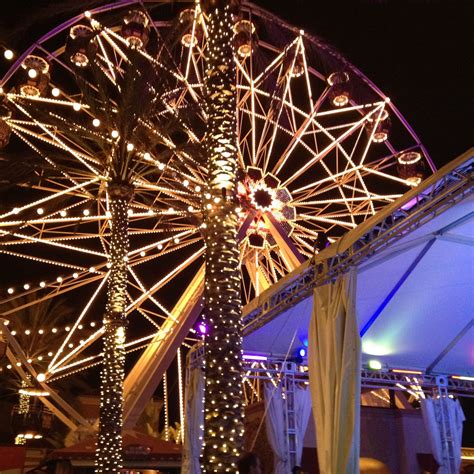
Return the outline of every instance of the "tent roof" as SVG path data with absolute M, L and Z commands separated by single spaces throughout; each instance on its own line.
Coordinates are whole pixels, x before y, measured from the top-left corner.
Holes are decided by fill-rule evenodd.
M 472 180 L 474 149 L 471 149 L 426 180 L 417 188 L 413 189 L 352 231 L 317 256 L 317 262 L 323 262 L 351 252 L 356 252 L 391 228 L 391 236 L 386 245 L 379 245 L 375 251 L 356 262 L 358 270 L 356 309 L 362 340 L 363 363 L 375 358 L 388 368 L 413 369 L 436 373 L 474 376 L 474 290 L 474 199 Z M 249 352 L 267 353 L 279 356 L 287 354 L 292 357 L 305 342 L 312 309 L 312 297 L 308 290 L 295 306 L 284 305 L 261 326 L 255 324 L 244 338 L 244 349 Z M 244 313 L 248 315 L 254 312 L 264 314 L 271 298 L 286 291 L 312 269 L 308 261 L 251 303 Z M 456 190 L 460 180 L 458 176 L 464 178 L 463 191 Z M 425 214 L 419 213 L 423 207 Z

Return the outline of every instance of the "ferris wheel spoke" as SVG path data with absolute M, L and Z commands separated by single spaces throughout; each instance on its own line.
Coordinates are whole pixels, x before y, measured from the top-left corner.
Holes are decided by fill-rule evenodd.
M 154 303 L 158 309 L 162 311 L 167 317 L 171 317 L 171 314 L 152 294 L 148 299 Z M 129 271 L 138 285 L 143 294 L 147 292 L 147 291 L 144 285 L 133 270 L 133 269 L 129 267 Z
M 375 108 L 365 116 L 360 119 L 356 124 L 352 126 L 338 137 L 331 143 L 319 153 L 311 158 L 306 164 L 284 181 L 283 186 L 287 186 L 309 169 L 313 165 L 322 159 L 337 146 L 346 138 L 352 134 L 358 128 L 364 125 L 368 118 L 374 114 L 381 105 Z
M 56 368 L 62 365 L 66 361 L 70 359 L 72 353 L 66 354 L 63 358 L 58 361 L 58 359 L 62 354 L 68 343 L 71 339 L 73 335 L 85 316 L 99 294 L 103 288 L 108 278 L 108 272 L 102 280 L 92 295 L 87 302 L 73 325 L 71 330 L 68 332 L 66 337 L 63 341 L 58 350 L 51 360 L 48 366 L 48 371 L 54 370 Z M 72 352 L 78 352 L 76 350 Z
M 185 260 L 178 265 L 171 271 L 161 279 L 153 285 L 150 289 L 145 292 L 131 303 L 126 309 L 127 313 L 134 309 L 138 307 L 151 295 L 152 295 L 160 289 L 173 278 L 186 268 L 190 264 L 195 261 L 204 254 L 204 248 L 201 248 Z
M 302 136 L 304 135 L 310 124 L 314 126 L 313 120 L 322 104 L 326 98 L 329 91 L 330 90 L 326 88 L 325 90 L 314 105 L 312 110 L 310 114 L 306 117 L 299 129 L 295 131 L 289 143 L 277 162 L 274 166 L 272 170 L 272 174 L 278 175 L 285 163 L 289 156 L 294 150 L 300 141 Z

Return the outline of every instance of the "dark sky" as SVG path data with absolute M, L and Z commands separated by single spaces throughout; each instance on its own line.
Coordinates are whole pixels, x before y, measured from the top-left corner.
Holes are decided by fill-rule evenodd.
M 473 48 L 471 20 L 474 11 L 473 2 L 456 0 L 442 1 L 413 1 L 355 0 L 348 2 L 333 0 L 256 0 L 259 4 L 293 24 L 321 37 L 334 46 L 391 98 L 418 134 L 439 167 L 472 146 L 472 87 L 473 83 L 472 54 Z M 9 14 L 2 15 L 0 22 L 0 42 L 20 51 L 53 27 L 78 12 L 105 3 L 92 0 L 75 1 L 53 0 L 18 0 L 9 3 Z
M 472 54 L 473 48 L 471 20 L 474 11 L 473 2 L 456 0 L 442 1 L 411 1 L 355 0 L 348 2 L 329 0 L 256 0 L 259 4 L 293 24 L 321 37 L 334 46 L 373 81 L 396 105 L 418 134 L 428 149 L 438 167 L 456 157 L 472 145 L 472 87 L 473 83 Z M 55 26 L 76 13 L 107 2 L 50 0 L 18 0 L 9 3 L 9 14 L 2 15 L 0 22 L 0 43 L 20 51 Z
M 311 0 L 276 1 L 260 0 L 258 3 L 286 18 L 290 22 L 318 35 L 334 46 L 375 83 L 392 100 L 412 126 L 428 149 L 438 167 L 456 157 L 472 145 L 472 128 L 473 83 L 472 54 L 473 48 L 471 19 L 474 11 L 473 2 L 447 1 L 359 1 L 346 2 Z

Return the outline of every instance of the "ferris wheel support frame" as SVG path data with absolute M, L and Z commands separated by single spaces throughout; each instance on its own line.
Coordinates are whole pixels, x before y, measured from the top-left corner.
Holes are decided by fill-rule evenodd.
M 204 265 L 202 265 L 165 322 L 138 360 L 131 371 L 127 376 L 124 383 L 124 413 L 123 424 L 125 429 L 134 427 L 147 402 L 152 396 L 159 384 L 164 373 L 171 363 L 177 351 L 192 327 L 199 315 L 203 306 L 202 297 L 204 286 Z

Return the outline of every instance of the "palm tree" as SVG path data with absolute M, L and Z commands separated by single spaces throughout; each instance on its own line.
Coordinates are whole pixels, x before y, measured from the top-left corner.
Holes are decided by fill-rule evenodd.
M 129 210 L 135 191 L 135 183 L 145 177 L 160 180 L 163 174 L 157 163 L 169 163 L 175 158 L 170 173 L 177 174 L 187 166 L 186 159 L 195 159 L 199 154 L 198 144 L 192 145 L 193 157 L 188 153 L 190 136 L 197 142 L 195 135 L 190 132 L 189 117 L 200 109 L 171 108 L 166 92 L 173 77 L 169 69 L 133 45 L 121 45 L 125 58 L 117 65 L 104 64 L 97 54 L 97 48 L 87 47 L 83 52 L 87 57 L 87 67 L 77 68 L 76 81 L 81 91 L 81 109 L 87 109 L 87 119 L 93 118 L 101 127 L 84 123 L 84 116 L 41 103 L 40 106 L 27 96 L 15 100 L 36 120 L 55 130 L 68 143 L 75 143 L 78 148 L 95 157 L 93 163 L 85 163 L 68 153 L 55 154 L 54 169 L 62 175 L 75 176 L 77 167 L 85 165 L 87 174 L 100 180 L 95 198 L 109 213 L 108 265 L 109 269 L 107 299 L 104 318 L 104 356 L 101 377 L 98 446 L 96 454 L 96 472 L 112 474 L 122 470 L 122 438 L 123 392 L 125 353 L 128 255 L 129 247 Z M 88 37 L 91 45 L 99 30 Z
M 236 195 L 237 157 L 236 91 L 236 76 L 232 40 L 232 14 L 235 7 L 234 2 L 209 1 L 205 6 L 208 16 L 208 38 L 205 89 L 207 124 L 205 147 L 207 158 L 208 180 L 204 203 L 206 230 L 206 259 L 205 314 L 211 329 L 205 344 L 205 419 L 204 444 L 202 457 L 204 472 L 236 472 L 236 463 L 241 453 L 243 438 L 242 360 L 241 283 L 239 260 L 237 204 L 232 197 Z

